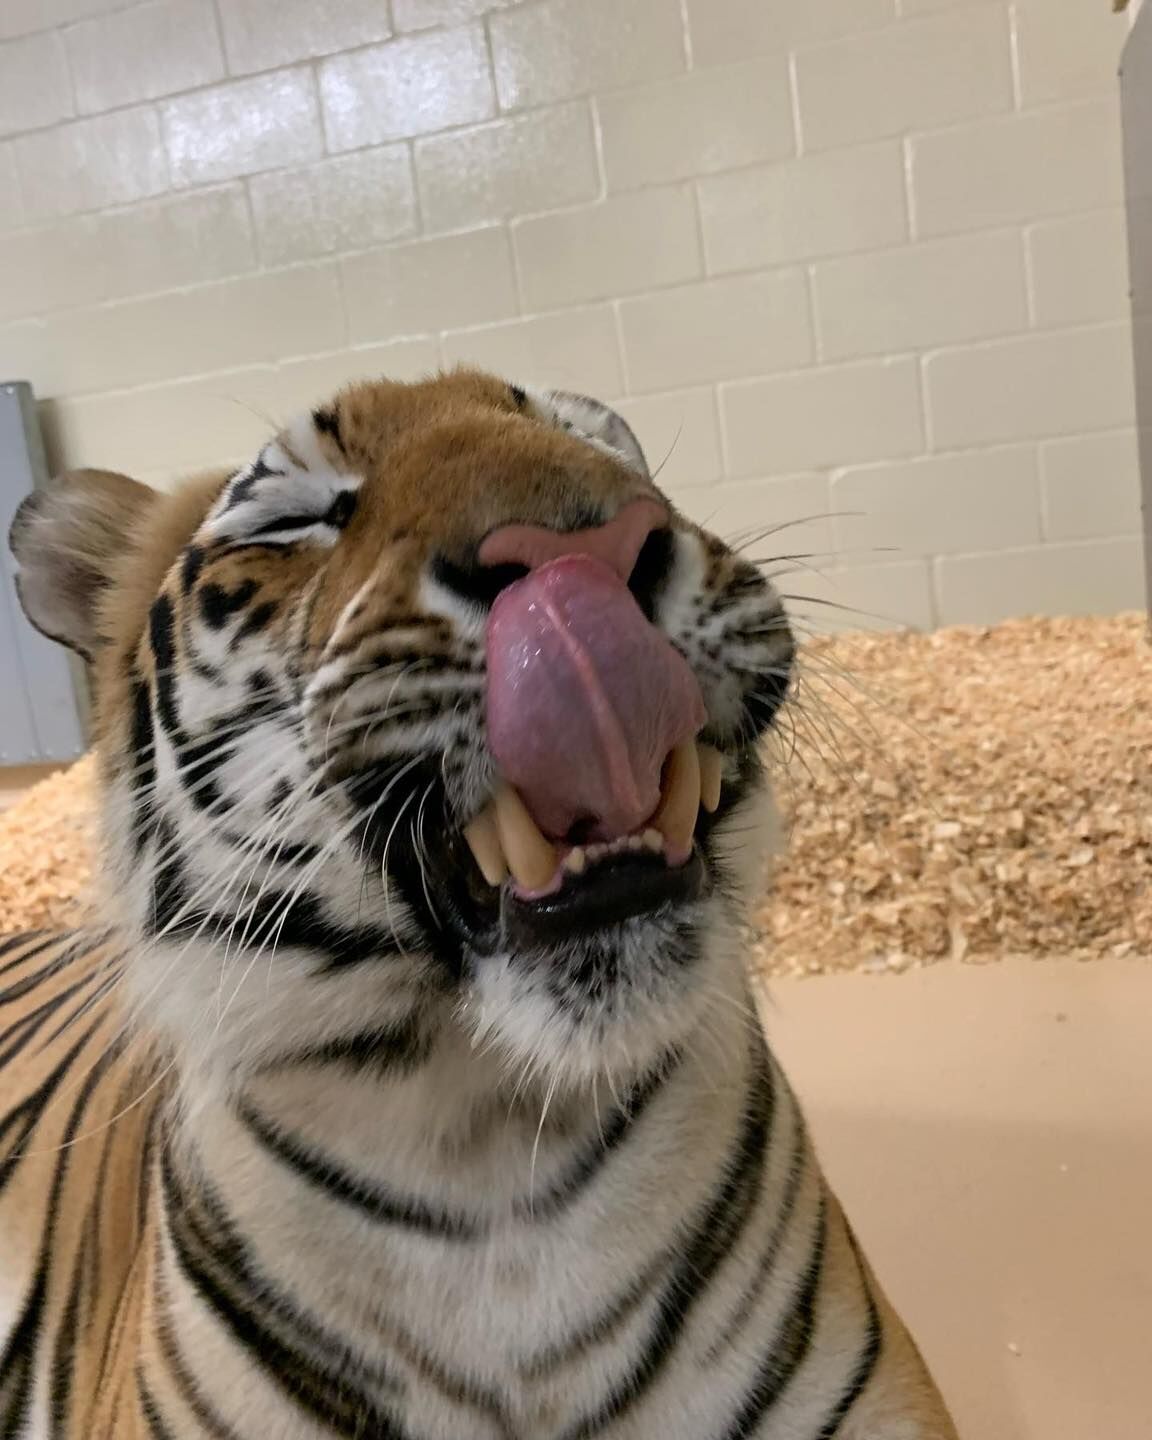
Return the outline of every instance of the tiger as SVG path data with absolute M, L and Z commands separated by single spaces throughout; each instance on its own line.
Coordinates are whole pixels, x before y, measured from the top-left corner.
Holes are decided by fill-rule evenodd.
M 746 959 L 749 905 L 777 841 L 765 752 L 793 683 L 796 645 L 782 599 L 761 567 L 683 515 L 658 485 L 627 421 L 602 402 L 462 368 L 420 380 L 357 382 L 278 432 L 246 466 L 195 476 L 162 493 L 114 471 L 73 470 L 26 498 L 11 529 L 21 603 L 32 623 L 87 662 L 99 776 L 99 891 L 80 930 L 7 937 L 0 952 L 0 1434 L 20 1440 L 740 1440 L 956 1440 L 943 1401 L 823 1177 L 799 1106 L 759 1024 Z

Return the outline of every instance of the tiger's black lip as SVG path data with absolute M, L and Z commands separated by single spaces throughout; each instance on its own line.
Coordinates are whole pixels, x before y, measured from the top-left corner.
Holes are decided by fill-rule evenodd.
M 701 850 L 696 844 L 684 865 L 670 866 L 662 855 L 625 853 L 597 863 L 592 872 L 565 878 L 558 892 L 531 900 L 519 897 L 507 883 L 500 891 L 501 926 L 506 939 L 514 945 L 534 948 L 601 932 L 632 919 L 691 904 L 706 893 L 708 878 Z

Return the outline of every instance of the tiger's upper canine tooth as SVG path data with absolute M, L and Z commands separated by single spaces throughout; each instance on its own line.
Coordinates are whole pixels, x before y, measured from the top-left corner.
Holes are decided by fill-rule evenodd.
M 659 807 L 649 823 L 664 836 L 670 852 L 675 853 L 690 849 L 701 800 L 701 775 L 697 747 L 694 741 L 688 741 L 679 745 L 672 751 L 667 764 L 662 797 Z
M 557 869 L 558 857 L 556 849 L 544 836 L 516 791 L 506 783 L 501 783 L 494 796 L 495 818 L 504 854 L 513 876 L 521 887 L 528 890 L 540 890 L 551 882 Z
M 489 804 L 464 830 L 464 837 L 474 856 L 480 870 L 488 884 L 495 887 L 501 885 L 509 872 L 493 805 Z
M 701 804 L 708 813 L 714 813 L 718 807 L 720 799 L 723 765 L 723 755 L 712 746 L 698 742 L 696 746 L 699 764 L 701 785 Z

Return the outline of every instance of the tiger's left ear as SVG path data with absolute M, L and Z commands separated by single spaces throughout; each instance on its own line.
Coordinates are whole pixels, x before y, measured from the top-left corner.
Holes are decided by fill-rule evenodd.
M 623 418 L 608 406 L 590 397 L 566 391 L 537 391 L 528 393 L 543 417 L 613 453 L 645 478 L 650 478 L 648 463 L 635 433 Z
M 124 475 L 105 471 L 85 469 L 65 473 L 24 499 L 17 511 L 9 533 L 9 545 L 20 567 L 16 580 L 17 592 L 27 617 L 37 629 L 91 661 L 96 651 L 98 596 L 108 581 L 112 561 L 127 548 L 131 534 L 158 497 L 154 490 Z

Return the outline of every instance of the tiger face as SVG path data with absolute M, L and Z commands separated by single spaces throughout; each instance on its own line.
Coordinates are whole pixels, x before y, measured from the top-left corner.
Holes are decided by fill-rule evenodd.
M 574 1084 L 604 1074 L 636 1077 L 689 1038 L 712 1003 L 739 990 L 739 892 L 763 859 L 761 741 L 786 695 L 794 646 L 779 599 L 759 570 L 678 513 L 654 483 L 637 441 L 621 417 L 585 397 L 529 391 L 465 370 L 412 385 L 382 382 L 352 387 L 285 430 L 237 474 L 202 478 L 165 497 L 118 476 L 80 471 L 26 504 L 12 532 L 25 606 L 34 622 L 92 659 L 103 779 L 106 882 L 116 926 L 131 939 L 130 978 L 137 1007 L 178 1042 L 187 1062 L 224 1083 L 315 1049 L 454 1043 L 500 1067 Z

